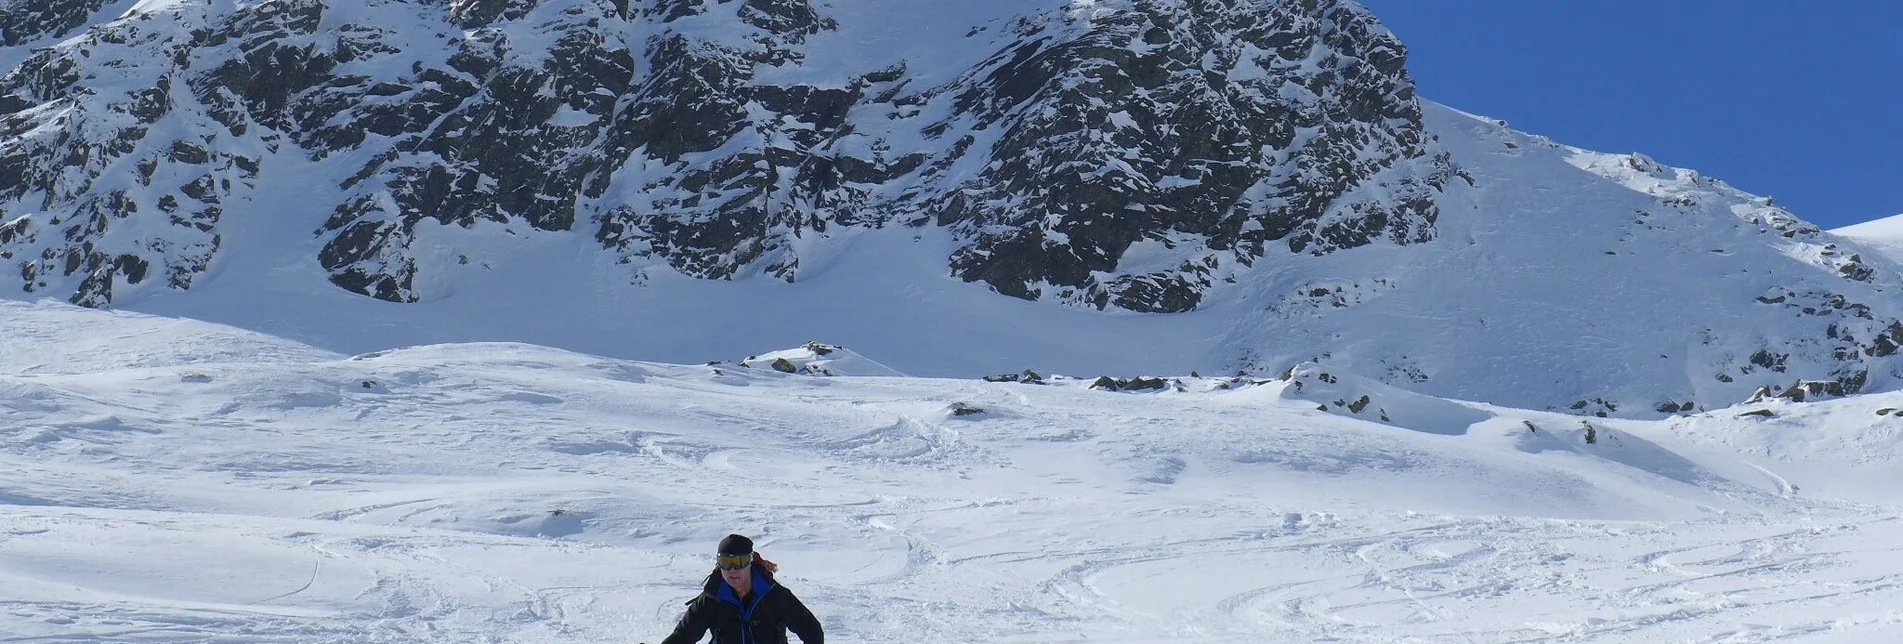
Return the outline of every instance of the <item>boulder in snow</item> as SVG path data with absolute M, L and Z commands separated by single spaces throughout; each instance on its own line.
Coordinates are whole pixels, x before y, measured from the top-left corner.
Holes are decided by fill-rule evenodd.
M 751 356 L 738 362 L 742 366 L 753 368 L 768 368 L 787 373 L 823 376 L 854 376 L 901 377 L 905 374 L 839 346 L 813 342 L 808 342 L 800 347 Z
M 1455 435 L 1465 434 L 1469 427 L 1492 417 L 1490 413 L 1447 400 L 1414 393 L 1359 376 L 1345 373 L 1314 363 L 1301 363 L 1285 372 L 1286 382 L 1280 393 L 1281 398 L 1315 403 L 1319 409 L 1332 414 L 1359 418 L 1428 433 Z

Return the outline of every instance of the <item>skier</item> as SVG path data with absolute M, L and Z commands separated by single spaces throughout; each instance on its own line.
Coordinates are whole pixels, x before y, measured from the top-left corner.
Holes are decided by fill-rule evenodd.
M 755 553 L 750 538 L 737 534 L 730 534 L 719 542 L 715 569 L 706 579 L 703 592 L 687 603 L 688 607 L 672 633 L 660 644 L 695 644 L 708 631 L 712 632 L 711 644 L 787 644 L 786 631 L 790 629 L 805 644 L 823 644 L 823 630 L 818 620 L 789 589 L 776 583 L 773 576 L 778 566 Z

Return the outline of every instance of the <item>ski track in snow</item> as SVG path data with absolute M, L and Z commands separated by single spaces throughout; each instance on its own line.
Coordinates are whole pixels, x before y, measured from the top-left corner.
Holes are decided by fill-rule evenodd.
M 837 641 L 1150 642 L 1882 642 L 1903 634 L 1903 511 L 1868 489 L 1885 465 L 1817 451 L 1765 457 L 1754 442 L 1855 434 L 1881 396 L 1786 408 L 1776 427 L 1723 410 L 1676 422 L 1606 421 L 1600 445 L 1518 422 L 1565 428 L 1567 417 L 1472 405 L 1478 423 L 1458 433 L 1427 432 L 1324 413 L 1268 384 L 1231 391 L 1108 393 L 1057 378 L 1051 386 L 890 377 L 815 377 L 736 367 L 620 362 L 522 344 L 437 345 L 343 357 L 213 325 L 0 300 L 5 326 L 39 331 L 0 342 L 11 368 L 0 372 L 0 642 L 657 642 L 707 572 L 707 550 L 728 530 L 752 534 Z M 953 416 L 961 401 L 983 413 Z M 85 363 L 110 354 L 117 368 Z

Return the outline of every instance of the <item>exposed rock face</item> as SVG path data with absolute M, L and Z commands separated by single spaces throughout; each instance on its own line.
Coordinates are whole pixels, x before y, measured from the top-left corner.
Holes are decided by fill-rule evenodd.
M 0 207 L 7 232 L 0 235 L 0 259 L 13 262 L 25 291 L 64 291 L 74 303 L 98 307 L 113 301 L 115 285 L 136 285 L 153 278 L 174 288 L 186 288 L 205 270 L 222 242 L 217 228 L 234 182 L 255 178 L 258 165 L 238 149 L 217 147 L 210 122 L 175 114 L 182 94 L 191 94 L 177 68 L 189 60 L 189 48 L 179 42 L 197 37 L 174 29 L 145 29 L 137 20 L 125 20 L 95 28 L 56 47 L 37 50 L 0 80 Z M 42 25 L 41 35 L 59 33 L 74 11 L 98 9 L 53 3 L 35 17 L 9 13 L 9 25 Z M 146 234 L 114 233 L 131 228 Z
M 97 11 L 108 4 L 110 0 L 0 0 L 0 46 L 16 46 L 47 38 L 59 37 L 86 26 Z
M 1137 3 L 1136 9 L 1103 15 L 1080 34 L 1052 34 L 1050 26 L 1024 33 L 1021 42 L 988 62 L 958 89 L 957 112 L 1001 133 L 980 176 L 928 201 L 940 224 L 956 226 L 976 242 L 957 251 L 953 265 L 967 280 L 983 280 L 1006 294 L 1035 298 L 1054 288 L 1067 301 L 1143 311 L 1183 311 L 1194 307 L 1221 263 L 1247 264 L 1269 252 L 1325 253 L 1385 238 L 1403 244 L 1431 239 L 1437 210 L 1432 197 L 1452 173 L 1446 157 L 1427 142 L 1401 46 L 1365 13 L 1323 3 L 1204 3 Z M 1117 270 L 1129 247 L 1140 242 L 1156 243 L 1187 257 L 1181 264 L 1138 273 Z
M 0 178 L 7 179 L 0 203 L 16 231 L 3 243 L 29 291 L 70 291 L 72 301 L 99 306 L 156 270 L 181 289 L 206 270 L 222 242 L 219 223 L 231 197 L 308 168 L 331 169 L 335 184 L 318 260 L 338 286 L 384 300 L 416 301 L 418 226 L 506 224 L 510 232 L 584 230 L 632 264 L 654 259 L 693 277 L 729 279 L 757 273 L 792 282 L 801 274 L 801 245 L 822 242 L 833 227 L 940 226 L 962 241 L 947 260 L 947 272 L 1016 297 L 1149 312 L 1185 311 L 1196 307 L 1224 267 L 1246 266 L 1268 253 L 1326 253 L 1383 239 L 1405 244 L 1432 239 L 1436 193 L 1454 170 L 1424 131 L 1400 44 L 1359 7 L 1330 1 L 1104 2 L 1084 15 L 1060 2 L 1029 3 L 1002 34 L 971 38 L 996 54 L 938 86 L 922 86 L 903 62 L 881 61 L 838 82 L 837 57 L 827 58 L 829 81 L 786 82 L 838 22 L 808 0 L 539 0 L 384 0 L 352 8 L 313 0 L 271 0 L 222 9 L 162 2 L 38 53 L 0 80 Z M 7 41 L 77 29 L 103 4 L 92 0 L 6 14 Z M 109 234 L 113 221 L 145 213 L 179 229 L 136 240 Z M 287 169 L 260 177 L 264 157 Z M 1146 261 L 1124 261 L 1139 246 Z
M 623 177 L 601 176 L 590 188 L 592 198 L 611 190 L 635 198 L 604 203 L 595 237 L 624 255 L 663 259 L 676 270 L 696 277 L 729 279 L 753 268 L 787 282 L 797 279 L 800 257 L 790 249 L 795 238 L 824 232 L 829 225 L 855 225 L 851 212 L 865 199 L 866 188 L 841 188 L 831 169 L 836 152 L 826 148 L 848 130 L 847 112 L 864 98 L 861 83 L 846 88 L 769 85 L 753 82 L 756 67 L 800 65 L 799 47 L 809 35 L 835 27 L 805 0 L 760 0 L 741 3 L 666 2 L 648 10 L 648 20 L 658 21 L 661 34 L 648 40 L 644 57 L 651 65 L 636 96 L 607 123 L 608 155 Z M 751 34 L 738 41 L 719 37 L 729 31 L 680 26 L 724 13 Z
M 417 300 L 411 283 L 418 269 L 409 249 L 417 225 L 426 220 L 468 227 L 480 221 L 524 224 L 525 228 L 548 231 L 573 229 L 587 183 L 609 168 L 601 145 L 605 127 L 636 76 L 633 54 L 607 31 L 606 22 L 620 23 L 619 10 L 609 3 L 578 3 L 518 34 L 494 24 L 498 20 L 520 20 L 530 12 L 527 4 L 468 1 L 451 3 L 448 19 L 466 32 L 435 67 L 418 63 L 414 44 L 369 26 L 359 31 L 364 44 L 346 53 L 345 67 L 371 70 L 408 65 L 414 72 L 392 80 L 365 75 L 334 75 L 320 91 L 303 93 L 296 104 L 304 146 L 322 156 L 377 145 L 378 153 L 341 184 L 347 194 L 319 231 L 329 239 L 319 257 L 338 285 L 395 302 Z

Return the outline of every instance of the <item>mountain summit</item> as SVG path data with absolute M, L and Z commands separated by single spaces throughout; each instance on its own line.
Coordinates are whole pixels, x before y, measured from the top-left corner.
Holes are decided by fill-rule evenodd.
M 105 1 L 0 3 L 0 258 L 28 296 L 192 315 L 344 345 L 397 326 L 419 341 L 508 337 L 641 358 L 714 357 L 812 339 L 838 341 L 906 373 L 964 375 L 1035 365 L 1059 369 L 1276 371 L 1314 360 L 1429 394 L 1590 413 L 1653 415 L 1733 403 L 1764 387 L 1849 392 L 1892 384 L 1903 333 L 1899 264 L 1715 180 L 1636 155 L 1605 155 L 1567 147 L 1416 98 L 1401 42 L 1355 2 L 1320 0 L 652 0 Z

